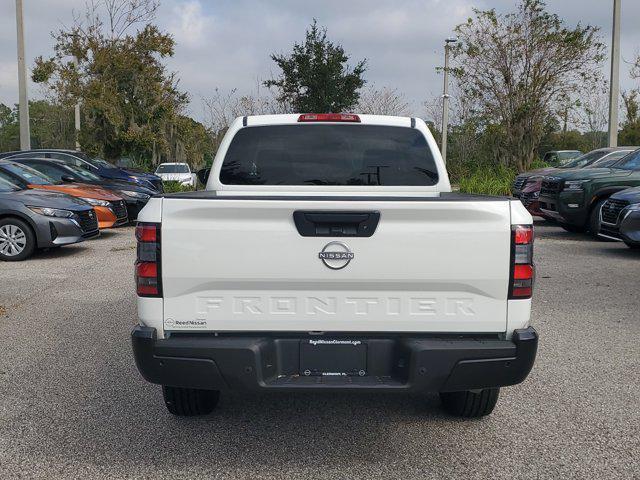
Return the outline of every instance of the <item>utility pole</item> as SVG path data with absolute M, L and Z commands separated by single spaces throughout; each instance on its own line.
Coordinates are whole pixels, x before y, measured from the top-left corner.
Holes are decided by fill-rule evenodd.
M 447 141 L 449 117 L 449 79 L 448 81 L 449 73 L 449 57 L 451 45 L 452 44 L 457 42 L 457 38 L 453 37 L 445 39 L 444 83 L 443 92 L 442 133 L 441 154 L 446 165 L 447 157 Z
M 75 123 L 75 147 L 77 151 L 80 151 L 80 147 L 79 138 L 81 126 L 80 121 L 81 123 L 80 110 L 80 101 L 78 100 L 75 105 L 74 109 Z M 79 62 L 77 57 L 74 57 L 74 61 L 75 69 L 78 69 Z
M 16 0 L 17 45 L 18 67 L 19 93 L 19 109 L 20 131 L 20 146 L 21 150 L 30 150 L 31 146 L 30 137 L 29 111 L 26 76 L 25 51 L 24 40 L 24 30 L 23 9 L 22 0 Z
M 619 108 L 620 74 L 620 35 L 621 13 L 621 0 L 613 0 L 614 4 L 613 20 L 612 43 L 610 87 L 609 112 L 609 147 L 616 147 L 618 144 Z

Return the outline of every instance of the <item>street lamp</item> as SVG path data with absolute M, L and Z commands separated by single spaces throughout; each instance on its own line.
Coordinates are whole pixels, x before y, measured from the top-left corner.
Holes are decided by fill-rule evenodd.
M 445 40 L 445 46 L 444 79 L 443 96 L 442 94 L 443 101 L 442 124 L 442 137 L 441 152 L 443 160 L 446 164 L 447 154 L 447 139 L 449 118 L 448 120 L 449 112 L 449 84 L 448 80 L 449 72 L 449 55 L 451 47 L 458 41 L 456 37 L 450 37 Z

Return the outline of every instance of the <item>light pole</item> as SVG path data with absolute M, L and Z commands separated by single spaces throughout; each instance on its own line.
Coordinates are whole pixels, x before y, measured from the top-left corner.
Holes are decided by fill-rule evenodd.
M 444 161 L 446 164 L 447 156 L 447 140 L 449 117 L 449 84 L 448 80 L 449 72 L 449 56 L 451 45 L 457 42 L 457 38 L 453 37 L 449 37 L 445 41 L 444 83 L 443 92 L 442 133 L 441 153 Z
M 621 9 L 621 0 L 614 0 L 612 43 L 611 71 L 610 80 L 609 118 L 609 147 L 616 147 L 618 144 L 619 106 L 619 99 L 620 79 L 619 75 L 620 65 L 620 31 Z
M 74 112 L 75 134 L 75 147 L 77 151 L 80 151 L 80 144 L 79 139 L 81 126 L 80 101 L 78 100 L 74 107 Z M 79 63 L 78 57 L 74 57 L 74 66 L 77 71 Z
M 19 93 L 19 109 L 20 131 L 20 146 L 21 150 L 30 150 L 31 146 L 30 138 L 29 111 L 26 77 L 25 53 L 24 38 L 24 28 L 22 0 L 16 0 L 17 45 L 18 67 Z

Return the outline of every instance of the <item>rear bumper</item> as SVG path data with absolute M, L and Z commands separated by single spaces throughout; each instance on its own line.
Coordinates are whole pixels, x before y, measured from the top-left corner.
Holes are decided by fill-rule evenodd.
M 514 385 L 523 381 L 532 369 L 537 350 L 538 334 L 532 327 L 515 331 L 511 340 L 492 339 L 469 335 L 430 337 L 425 336 L 367 337 L 361 334 L 343 338 L 358 338 L 367 344 L 367 375 L 362 377 L 354 376 L 303 376 L 300 371 L 300 341 L 311 338 L 298 335 L 248 336 L 181 335 L 158 340 L 154 327 L 136 326 L 132 332 L 133 351 L 138 370 L 148 382 L 179 387 L 215 390 L 268 390 L 272 391 L 295 390 L 346 390 L 432 392 L 457 391 Z

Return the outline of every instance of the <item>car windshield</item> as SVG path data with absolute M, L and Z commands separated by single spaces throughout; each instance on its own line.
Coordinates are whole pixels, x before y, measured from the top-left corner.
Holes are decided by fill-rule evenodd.
M 187 164 L 160 164 L 157 168 L 156 173 L 160 174 L 167 173 L 191 173 Z
M 581 155 L 581 152 L 577 151 L 560 151 L 562 152 L 558 152 L 558 158 L 561 160 L 565 160 L 572 159 L 576 157 Z
M 7 163 L 2 164 L 2 167 L 11 173 L 18 176 L 28 184 L 37 185 L 49 185 L 58 183 L 53 179 L 32 168 L 16 163 L 7 162 Z
M 608 155 L 604 156 L 604 157 L 589 164 L 586 168 L 603 168 L 612 166 L 614 164 L 630 153 L 630 151 L 615 151 Z
M 96 165 L 108 168 L 118 168 L 117 166 L 101 158 L 97 157 L 90 157 L 88 161 L 93 164 Z
M 639 149 L 627 155 L 617 163 L 612 166 L 612 168 L 622 169 L 627 170 L 640 170 L 640 149 Z
M 95 182 L 100 181 L 100 177 L 86 170 L 81 168 L 74 165 L 64 165 L 67 169 L 72 171 L 75 175 L 79 177 L 83 180 L 91 182 Z
M 604 150 L 595 150 L 572 160 L 566 163 L 559 167 L 564 169 L 575 168 L 580 168 L 590 164 L 600 159 L 604 156 L 611 152 Z
M 4 193 L 9 192 L 21 190 L 21 188 L 17 185 L 3 178 L 0 178 L 0 192 Z
M 426 138 L 417 129 L 375 125 L 353 125 L 278 125 L 243 128 L 236 133 L 230 145 L 221 169 L 220 180 L 223 184 L 238 185 L 333 185 L 426 186 L 438 184 L 437 168 Z
M 117 168 L 115 165 L 99 157 L 93 157 L 83 152 L 74 152 L 73 155 L 95 166 L 100 166 L 108 168 Z

